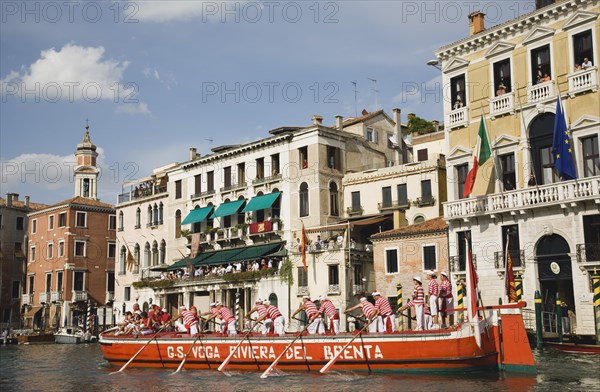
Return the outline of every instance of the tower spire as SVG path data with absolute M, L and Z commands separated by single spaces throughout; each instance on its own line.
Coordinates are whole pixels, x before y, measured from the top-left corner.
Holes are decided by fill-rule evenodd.
M 78 144 L 75 154 L 77 162 L 74 172 L 75 192 L 75 196 L 97 199 L 97 181 L 99 173 L 99 170 L 96 165 L 96 159 L 98 155 L 96 151 L 96 147 L 91 141 L 89 130 L 89 122 L 86 118 L 86 123 L 84 136 L 82 142 Z

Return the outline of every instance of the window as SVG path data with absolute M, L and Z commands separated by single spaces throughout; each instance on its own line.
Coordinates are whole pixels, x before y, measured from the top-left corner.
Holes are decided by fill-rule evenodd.
M 304 267 L 298 267 L 297 272 L 298 270 L 298 286 L 301 287 L 307 287 L 308 285 L 308 276 L 307 271 L 304 270 Z
M 271 155 L 272 175 L 274 176 L 280 174 L 281 175 L 279 154 L 274 154 L 272 155 Z
M 425 221 L 425 219 L 423 215 L 418 215 L 414 218 L 413 223 L 420 223 Z
M 119 274 L 123 276 L 126 272 L 126 265 L 127 251 L 125 246 L 122 246 L 120 251 L 119 266 Z
M 55 216 L 54 215 L 50 215 L 49 217 L 48 215 L 48 230 L 53 230 L 54 228 L 54 220 Z
M 179 210 L 177 210 L 175 216 L 175 238 L 180 238 L 181 236 L 181 211 Z
M 138 229 L 141 227 L 141 209 L 138 207 L 136 210 L 135 228 Z
M 457 242 L 458 252 L 458 271 L 465 271 L 467 256 L 467 250 L 466 241 L 468 241 L 470 250 L 472 248 L 471 231 L 462 231 L 457 233 L 457 238 L 458 244 Z
M 37 219 L 33 219 L 31 222 L 31 233 L 34 234 L 37 232 Z
M 457 183 L 458 199 L 460 199 L 464 198 L 464 190 L 467 177 L 468 173 L 468 164 L 461 164 L 463 165 L 459 165 L 455 166 Z
M 300 185 L 299 196 L 299 215 L 300 217 L 304 217 L 309 215 L 309 198 L 308 185 L 305 181 Z
M 163 218 L 164 206 L 162 202 L 160 202 L 158 208 L 158 224 L 163 224 Z
M 107 282 L 106 291 L 110 293 L 114 293 L 115 289 L 115 275 L 114 271 L 108 271 L 107 274 Z
M 302 147 L 298 149 L 299 153 L 299 157 L 300 167 L 302 169 L 307 169 L 308 167 L 308 147 Z
M 153 212 L 152 207 L 150 204 L 147 209 L 147 226 L 151 226 L 152 224 L 152 216 Z
M 80 211 L 76 212 L 76 227 L 86 227 L 86 222 L 87 214 L 84 212 L 78 212 Z
M 182 197 L 182 180 L 176 180 L 175 183 L 175 199 L 181 199 Z
M 63 213 L 59 213 L 58 218 L 58 226 L 61 227 L 66 227 L 66 212 L 61 212 Z
M 424 270 L 436 270 L 437 268 L 436 255 L 436 246 L 434 245 L 425 245 L 427 246 L 423 246 L 423 262 Z
M 385 252 L 386 271 L 384 271 L 388 274 L 394 273 L 398 273 L 399 269 L 398 262 L 398 250 L 396 249 L 386 249 Z
M 64 257 L 65 253 L 65 241 L 63 240 L 59 240 L 58 243 L 57 256 L 60 257 Z
M 382 207 L 386 208 L 392 206 L 392 200 L 391 187 L 383 187 L 382 190 Z
M 466 89 L 465 76 L 466 75 L 462 74 L 451 78 L 450 82 L 451 86 L 451 103 L 452 109 L 457 109 L 461 108 L 466 105 Z
M 202 181 L 202 177 L 201 174 L 198 174 L 194 176 L 194 193 L 195 195 L 199 195 L 202 191 L 201 192 L 202 187 L 201 185 Z
M 20 296 L 21 291 L 20 288 L 20 281 L 12 281 L 12 288 L 11 292 L 13 300 L 14 299 L 18 299 Z
M 108 218 L 108 229 L 111 230 L 116 230 L 116 215 L 109 215 Z
M 354 285 L 362 285 L 364 284 L 363 279 L 364 274 L 363 273 L 363 266 L 360 264 L 353 264 L 354 270 L 353 276 L 354 280 Z
M 16 230 L 23 230 L 24 228 L 24 217 L 17 217 L 16 220 Z
M 329 186 L 330 211 L 330 215 L 333 216 L 339 216 L 339 207 L 338 192 L 338 188 L 336 183 L 332 181 Z
M 338 147 L 327 146 L 327 164 L 329 168 L 337 170 L 341 170 L 341 151 Z
M 34 245 L 30 247 L 29 260 L 29 262 L 35 262 L 36 260 L 36 246 Z
M 47 259 L 52 259 L 53 257 L 53 242 L 49 242 L 47 245 Z
M 232 173 L 231 166 L 230 166 L 223 168 L 223 173 L 224 179 L 223 177 L 224 187 L 230 187 L 232 184 Z
M 147 242 L 146 241 L 144 248 L 144 263 L 143 267 L 149 267 L 150 265 L 151 257 L 151 253 L 150 244 Z
M 237 184 L 240 185 L 245 185 L 246 180 L 245 173 L 245 165 L 244 163 L 240 163 L 238 164 L 237 165 L 237 173 L 238 179 Z
M 551 151 L 551 146 L 539 149 L 539 152 L 541 165 L 542 177 L 542 184 L 548 184 L 556 182 L 559 180 L 558 176 L 554 168 L 554 164 Z
M 428 203 L 432 202 L 431 181 L 432 180 L 422 180 L 421 183 L 421 197 L 422 203 Z
M 15 242 L 14 245 L 15 257 L 20 258 L 26 257 L 25 256 L 23 252 L 22 243 L 20 242 Z
M 510 256 L 513 267 L 520 267 L 522 263 L 520 251 L 519 234 L 519 230 L 518 225 L 514 224 L 515 225 L 510 225 L 502 226 L 501 232 L 502 236 L 502 252 L 504 260 L 502 260 L 502 266 L 505 266 L 506 256 L 505 252 L 508 240 L 508 253 Z
M 85 271 L 74 271 L 73 282 L 73 290 L 76 291 L 81 291 L 85 290 L 84 279 L 85 275 Z
M 265 165 L 264 158 L 259 158 L 257 159 L 256 160 L 256 179 L 261 179 L 265 177 Z
M 165 240 L 161 240 L 160 247 L 160 264 L 165 264 L 166 256 L 166 244 Z
M 134 274 L 138 274 L 139 273 L 140 259 L 141 253 L 139 244 L 136 243 L 134 247 L 134 253 L 133 255 L 135 263 L 134 262 L 133 271 Z
M 514 153 L 500 156 L 501 171 L 502 177 L 502 181 L 505 192 L 506 191 L 514 190 L 516 182 L 515 167 L 515 157 Z
M 361 204 L 360 191 L 353 191 L 355 192 L 351 192 L 351 207 L 352 211 L 360 211 L 361 209 Z
M 57 280 L 56 291 L 61 292 L 63 291 L 63 271 L 57 271 Z
M 52 281 L 52 273 L 46 273 L 45 286 L 45 292 L 49 292 L 51 291 Z
M 85 257 L 86 255 L 86 241 L 80 240 L 75 240 L 74 243 L 74 256 L 79 257 Z
M 108 242 L 107 247 L 107 258 L 109 258 L 114 259 L 116 255 L 116 243 L 111 241 L 112 242 Z
M 123 231 L 124 229 L 124 215 L 122 211 L 120 211 L 119 214 L 119 224 L 118 229 L 119 231 Z
M 131 299 L 131 287 L 127 286 L 125 287 L 124 288 L 124 301 L 130 301 Z
M 152 245 L 152 265 L 154 266 L 158 265 L 159 261 L 159 257 L 158 244 L 156 240 L 155 240 Z
M 153 209 L 153 216 L 152 223 L 154 226 L 158 225 L 159 221 L 158 207 L 157 204 L 154 204 Z
M 329 265 L 328 268 L 329 281 L 329 285 L 339 285 L 339 266 L 337 265 Z
M 422 149 L 417 151 L 417 158 L 419 162 L 428 160 L 428 150 L 426 149 Z
M 211 192 L 214 191 L 214 171 L 211 171 L 207 172 L 207 192 Z
M 583 155 L 583 165 L 584 177 L 596 176 L 596 175 L 600 174 L 600 163 L 598 143 L 598 135 L 593 136 L 584 138 L 581 139 Z
M 397 186 L 398 200 L 399 206 L 408 206 L 409 202 L 407 194 L 407 184 L 398 184 Z
M 547 75 L 552 78 L 550 59 L 550 45 L 546 45 L 539 48 L 537 48 L 531 51 L 531 84 L 537 84 L 543 82 L 543 78 Z
M 590 61 L 592 61 L 594 57 L 593 54 L 592 37 L 592 33 L 591 29 L 573 36 L 574 60 L 575 64 L 583 64 L 586 58 Z
M 378 134 L 377 130 L 371 127 L 367 127 L 365 136 L 366 140 L 370 142 L 377 143 L 378 141 Z
M 505 93 L 510 93 L 512 90 L 512 85 L 510 65 L 510 59 L 504 59 L 493 64 L 494 86 L 494 91 L 496 92 L 495 96 L 501 95 Z M 500 85 L 504 86 L 503 91 L 500 91 Z
M 34 294 L 35 275 L 29 275 L 28 278 L 28 291 L 27 293 L 31 295 L 32 294 Z

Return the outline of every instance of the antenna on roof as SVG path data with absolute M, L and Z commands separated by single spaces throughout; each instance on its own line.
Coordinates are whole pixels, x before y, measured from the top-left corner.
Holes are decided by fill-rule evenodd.
M 376 99 L 376 103 L 375 110 L 378 110 L 379 108 L 379 102 L 378 98 L 379 94 L 379 90 L 377 84 L 377 80 L 372 78 L 366 78 L 369 80 L 373 82 L 374 83 L 374 87 L 371 91 L 375 92 Z
M 357 82 L 355 81 L 351 81 L 354 87 L 354 91 L 355 109 L 355 117 L 358 117 L 357 106 L 357 93 L 360 91 L 357 91 Z

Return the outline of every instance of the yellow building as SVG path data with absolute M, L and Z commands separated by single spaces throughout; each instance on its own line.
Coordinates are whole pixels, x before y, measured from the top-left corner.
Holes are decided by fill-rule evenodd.
M 504 297 L 504 258 L 507 244 L 512 260 L 523 279 L 523 298 L 532 308 L 535 290 L 540 290 L 546 312 L 554 311 L 557 293 L 572 315 L 571 331 L 581 335 L 594 334 L 590 274 L 600 263 L 600 166 L 598 137 L 600 133 L 600 94 L 598 90 L 598 71 L 600 31 L 600 3 L 590 0 L 537 2 L 550 5 L 486 30 L 484 26 L 485 17 L 480 11 L 469 15 L 471 36 L 440 48 L 436 53 L 443 71 L 447 157 L 448 201 L 444 207 L 444 216 L 449 224 L 450 265 L 455 279 L 464 273 L 466 249 L 464 237 L 470 237 L 486 305 L 497 303 L 499 297 Z M 560 94 L 563 104 L 577 176 L 577 180 L 561 181 L 554 167 L 552 148 L 557 98 Z M 464 198 L 464 186 L 467 174 L 473 165 L 472 157 L 482 114 L 485 121 L 495 167 L 477 174 L 489 180 L 490 190 Z M 549 313 L 544 328 L 549 333 L 556 330 L 555 319 Z

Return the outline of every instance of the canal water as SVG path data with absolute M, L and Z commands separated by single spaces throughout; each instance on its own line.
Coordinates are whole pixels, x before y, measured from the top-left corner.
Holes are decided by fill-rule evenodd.
M 306 391 L 319 392 L 348 391 L 382 392 L 391 391 L 519 391 L 600 391 L 600 356 L 589 354 L 569 354 L 549 349 L 534 352 L 538 366 L 538 374 L 531 377 L 506 377 L 497 374 L 475 373 L 450 376 L 430 375 L 370 375 L 355 373 L 330 371 L 327 375 L 302 372 L 278 372 L 265 380 L 259 379 L 259 372 L 231 372 L 222 374 L 215 370 L 191 370 L 172 375 L 173 369 L 143 369 L 127 368 L 123 373 L 111 374 L 116 368 L 111 367 L 103 360 L 99 345 L 49 345 L 27 345 L 0 347 L 0 391 L 59 391 L 63 392 L 112 391 L 153 391 L 176 392 L 199 391 L 221 392 L 269 391 L 282 392 Z

